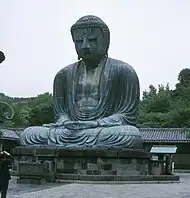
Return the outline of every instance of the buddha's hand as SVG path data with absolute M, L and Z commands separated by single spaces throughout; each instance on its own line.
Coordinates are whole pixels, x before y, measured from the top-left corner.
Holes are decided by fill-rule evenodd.
M 98 120 L 98 125 L 101 127 L 109 127 L 120 126 L 121 125 L 119 121 L 116 122 L 111 120 Z
M 51 127 L 55 127 L 59 126 L 55 123 L 51 123 L 47 124 L 44 124 L 41 126 L 51 128 Z
M 59 120 L 55 123 L 44 124 L 41 126 L 52 128 L 56 127 L 54 128 L 64 126 L 64 123 L 68 121 L 69 120 L 64 119 L 64 117 L 60 117 L 60 119 L 57 119 Z
M 65 128 L 72 130 L 80 130 L 85 129 L 94 128 L 98 127 L 98 123 L 95 121 L 66 121 L 64 124 Z

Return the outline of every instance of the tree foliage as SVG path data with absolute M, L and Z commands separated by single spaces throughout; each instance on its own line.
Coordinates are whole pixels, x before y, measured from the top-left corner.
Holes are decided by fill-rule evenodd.
M 141 125 L 153 127 L 190 127 L 190 69 L 183 69 L 178 76 L 178 82 L 174 90 L 171 90 L 168 83 L 166 86 L 158 85 L 158 90 L 151 84 L 148 91 L 143 92 L 143 97 L 141 102 L 140 111 L 139 122 Z
M 3 125 L 10 127 L 25 127 L 33 125 L 41 125 L 45 123 L 48 123 L 53 121 L 53 117 L 52 98 L 52 94 L 48 93 L 43 93 L 45 94 L 41 94 L 36 97 L 28 98 L 26 101 L 26 98 L 20 98 L 20 100 L 17 98 L 11 98 L 6 96 L 2 97 L 1 98 L 1 100 L 9 102 L 12 106 L 14 110 L 15 114 L 14 118 L 12 120 L 4 121 L 2 116 L 0 118 L 1 125 L 3 122 Z M 0 107 L 0 115 L 3 115 L 2 113 L 2 109 Z M 3 94 L 0 94 L 0 96 L 3 96 Z
M 33 125 L 41 125 L 45 123 L 48 123 L 53 122 L 53 116 L 52 99 L 52 95 L 48 93 L 46 93 L 44 94 L 38 95 L 38 97 L 31 101 L 30 100 L 29 106 L 31 109 L 29 119 L 28 119 L 30 124 Z

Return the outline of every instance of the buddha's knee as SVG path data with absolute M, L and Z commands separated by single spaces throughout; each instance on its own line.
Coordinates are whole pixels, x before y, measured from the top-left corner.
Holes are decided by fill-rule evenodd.
M 137 136 L 141 137 L 140 131 L 135 126 L 125 125 L 127 126 L 122 125 L 124 126 L 118 126 L 110 127 L 103 131 L 106 133 L 114 133 L 124 135 L 130 136 L 129 135 L 133 136 Z
M 46 127 L 36 126 L 32 126 L 34 127 L 29 127 L 24 130 L 22 134 L 25 135 L 38 135 L 42 136 L 47 135 L 47 132 L 48 128 Z
M 48 136 L 48 128 L 44 127 L 36 126 L 32 127 L 29 127 L 24 130 L 21 134 L 20 136 L 20 140 L 22 145 L 43 144 L 47 142 Z
M 123 128 L 121 130 L 125 135 L 130 137 L 130 144 L 128 145 L 126 145 L 126 147 L 131 148 L 141 149 L 143 147 L 141 134 L 140 133 L 139 129 L 134 126 L 123 126 Z
M 99 147 L 105 147 L 103 146 L 110 147 L 114 147 L 137 148 L 142 148 L 142 139 L 139 131 L 136 127 L 132 126 L 115 126 L 113 127 L 104 128 L 100 131 L 97 141 L 98 139 L 96 146 Z
M 120 126 L 120 131 L 122 132 L 127 134 L 125 135 L 139 136 L 141 136 L 139 129 L 134 126 L 127 125 L 125 126 Z

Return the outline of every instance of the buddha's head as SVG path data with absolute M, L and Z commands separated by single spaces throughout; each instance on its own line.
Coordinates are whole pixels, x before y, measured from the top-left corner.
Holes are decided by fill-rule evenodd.
M 78 55 L 78 59 L 80 60 L 81 59 L 85 61 L 85 62 L 92 61 L 98 61 L 102 59 L 103 57 L 107 57 L 110 40 L 110 32 L 108 26 L 99 18 L 95 16 L 89 15 L 88 15 L 79 19 L 71 28 L 71 32 L 73 40 L 75 44 L 76 51 Z

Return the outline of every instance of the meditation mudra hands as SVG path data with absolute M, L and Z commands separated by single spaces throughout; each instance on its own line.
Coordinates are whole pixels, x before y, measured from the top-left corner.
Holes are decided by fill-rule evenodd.
M 53 128 L 60 127 L 64 127 L 71 130 L 78 130 L 94 128 L 101 127 L 109 127 L 118 126 L 120 125 L 119 122 L 111 123 L 100 120 L 96 121 L 74 121 L 59 119 L 56 123 L 44 124 L 43 127 L 48 127 Z
M 94 121 L 66 121 L 64 124 L 64 125 L 67 129 L 74 130 L 78 130 L 85 129 L 94 128 L 98 127 L 98 122 Z
M 102 127 L 109 127 L 118 126 L 120 125 L 119 121 L 111 122 L 109 122 L 109 117 L 105 118 L 106 119 L 101 119 L 93 121 L 72 121 L 67 118 L 63 116 L 61 116 L 56 123 L 45 124 L 41 126 L 45 127 L 54 128 L 64 127 L 70 130 L 80 130 L 93 128 Z
M 85 129 L 94 128 L 98 127 L 98 122 L 96 121 L 72 121 L 66 120 L 68 121 L 59 121 L 56 123 L 45 124 L 42 126 L 47 127 L 53 128 L 56 127 L 54 128 L 59 127 L 64 127 L 71 130 L 80 130 Z

